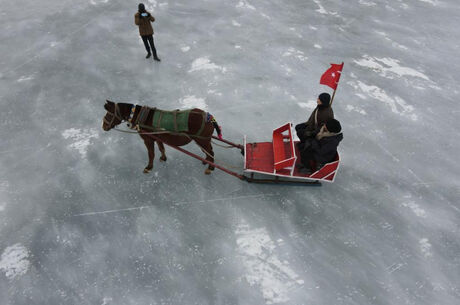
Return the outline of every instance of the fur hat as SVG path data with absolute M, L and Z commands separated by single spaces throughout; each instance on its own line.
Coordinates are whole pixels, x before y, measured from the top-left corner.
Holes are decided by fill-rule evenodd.
M 331 100 L 331 96 L 327 93 L 321 93 L 318 97 L 320 100 L 322 105 L 325 106 L 329 106 L 330 100 Z
M 139 3 L 138 7 L 138 11 L 140 12 L 144 12 L 145 11 L 145 7 L 143 3 Z
M 326 127 L 329 132 L 338 133 L 341 131 L 341 125 L 339 121 L 334 119 L 331 119 L 326 122 Z

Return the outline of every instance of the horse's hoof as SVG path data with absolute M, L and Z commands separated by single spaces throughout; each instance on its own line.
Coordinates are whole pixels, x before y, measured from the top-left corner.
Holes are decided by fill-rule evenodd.
M 146 174 L 150 172 L 150 170 L 146 168 L 143 170 L 144 175 L 145 174 Z
M 167 158 L 165 155 L 164 157 L 160 157 L 160 161 L 165 162 L 166 162 Z
M 210 175 L 212 171 L 209 169 L 209 168 L 205 170 L 205 174 L 208 175 Z

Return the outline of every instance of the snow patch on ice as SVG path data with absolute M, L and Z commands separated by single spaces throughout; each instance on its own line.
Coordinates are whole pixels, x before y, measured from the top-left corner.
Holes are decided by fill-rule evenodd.
M 408 9 L 409 7 L 410 6 L 405 3 L 401 3 L 400 6 L 402 9 Z
M 296 103 L 302 108 L 312 109 L 312 110 L 317 107 L 317 101 L 313 100 L 310 100 L 305 103 L 306 102 L 302 102 Z
M 411 68 L 407 67 L 400 66 L 399 61 L 395 59 L 389 58 L 373 58 L 365 54 L 362 59 L 353 61 L 360 66 L 367 67 L 377 72 L 382 76 L 387 78 L 394 79 L 393 75 L 396 75 L 397 77 L 410 76 L 417 77 L 421 78 L 425 80 L 430 80 L 425 74 Z
M 308 57 L 304 56 L 304 52 L 301 51 L 291 47 L 285 52 L 281 55 L 284 57 L 292 56 L 302 61 L 304 61 L 308 59 Z
M 438 1 L 434 0 L 420 0 L 418 1 L 423 2 L 431 4 L 431 5 L 436 6 L 438 5 Z
M 245 277 L 250 286 L 259 286 L 267 304 L 272 304 L 290 301 L 289 292 L 296 287 L 305 284 L 290 266 L 287 261 L 281 261 L 275 254 L 276 245 L 269 235 L 265 228 L 251 229 L 248 224 L 242 223 L 236 229 L 238 252 L 247 271 Z
M 6 180 L 0 180 L 0 191 L 2 191 L 6 192 L 7 188 L 8 188 L 10 187 L 10 183 Z
M 318 12 L 322 14 L 328 14 L 328 13 L 321 4 L 320 1 L 316 0 L 312 1 L 315 2 L 319 7 L 319 9 L 315 10 Z
M 185 53 L 186 52 L 187 52 L 191 49 L 190 46 L 183 46 L 185 47 L 181 47 L 181 51 Z
M 222 96 L 223 94 L 219 92 L 215 91 L 217 90 L 211 90 L 211 89 L 206 92 L 209 94 L 213 94 L 218 96 Z
M 377 5 L 376 3 L 371 1 L 359 0 L 359 4 L 366 6 L 373 6 Z
M 18 243 L 12 246 L 6 248 L 1 257 L 0 264 L 0 270 L 3 271 L 8 279 L 13 279 L 17 277 L 25 274 L 28 270 L 30 266 L 30 261 L 28 260 L 29 254 L 28 250 L 22 245 Z
M 419 243 L 421 251 L 425 258 L 427 258 L 432 257 L 432 253 L 431 250 L 432 246 L 427 238 L 423 238 L 419 240 Z
M 1 204 L 0 202 L 0 212 L 4 211 L 5 209 L 6 204 L 2 202 Z
M 384 90 L 376 86 L 371 85 L 367 85 L 360 81 L 352 81 L 346 83 L 366 94 L 372 98 L 376 99 L 383 102 L 389 106 L 393 112 L 398 114 L 409 118 L 414 121 L 418 119 L 417 115 L 413 113 L 414 107 L 410 105 L 407 105 L 405 101 L 401 98 L 397 96 L 393 98 L 387 95 Z M 359 95 L 359 92 L 355 94 Z
M 419 205 L 412 201 L 409 201 L 407 202 L 402 203 L 403 208 L 404 207 L 407 207 L 411 209 L 414 213 L 415 215 L 419 217 L 426 218 L 427 216 L 425 210 L 421 209 Z
M 108 3 L 109 0 L 90 0 L 90 2 L 92 5 L 96 5 Z
M 156 7 L 157 7 L 157 1 L 155 0 L 149 0 L 146 2 L 150 3 L 145 7 L 148 9 L 152 9 Z
M 314 26 L 310 25 L 309 28 L 313 30 L 318 30 L 318 28 Z
M 284 94 L 290 98 L 291 100 L 296 101 L 297 101 L 297 98 L 289 92 L 286 90 L 285 89 Z
M 285 71 L 285 75 L 287 76 L 291 76 L 292 70 L 289 66 L 285 65 L 281 65 L 281 66 Z
M 384 32 L 378 31 L 376 31 L 374 32 L 384 37 L 384 39 L 390 42 L 393 47 L 398 48 L 405 50 L 407 50 L 409 49 L 405 46 L 395 42 L 389 38 L 387 34 Z
M 70 139 L 74 142 L 68 147 L 78 150 L 82 157 L 85 157 L 87 152 L 88 147 L 91 143 L 91 138 L 98 138 L 99 136 L 95 128 L 87 129 L 70 128 L 63 131 L 62 136 L 66 139 Z
M 186 96 L 185 96 L 179 100 L 180 104 L 185 108 L 199 108 L 204 110 L 207 109 L 207 105 L 204 98 L 198 98 L 193 95 L 188 95 Z
M 367 113 L 362 109 L 351 105 L 347 105 L 346 108 L 347 111 L 350 112 L 354 111 L 359 113 L 363 115 L 367 115 Z
M 271 17 L 267 15 L 264 13 L 260 13 L 261 16 L 266 19 L 271 20 Z
M 316 44 L 313 46 L 318 49 L 322 49 L 322 47 L 320 45 Z
M 232 20 L 232 25 L 237 27 L 241 27 L 241 24 L 234 20 Z
M 108 304 L 112 303 L 113 299 L 109 297 L 104 297 L 102 301 L 103 301 L 101 305 L 110 305 Z
M 240 0 L 236 6 L 236 8 L 245 8 L 253 10 L 256 10 L 254 6 L 250 5 L 247 1 Z
M 206 70 L 219 70 L 224 73 L 226 72 L 226 68 L 224 67 L 219 66 L 213 63 L 206 57 L 202 57 L 193 61 L 191 69 L 188 72 L 190 73 L 195 71 Z
M 319 9 L 315 10 L 321 14 L 330 15 L 337 15 L 337 12 L 330 12 L 328 11 L 322 6 L 320 1 L 318 0 L 313 0 L 313 1 L 317 6 L 318 4 Z
M 235 45 L 235 49 L 241 49 L 242 47 L 238 45 Z
M 31 80 L 35 78 L 31 75 L 32 76 L 21 76 L 17 81 L 17 82 L 21 82 Z

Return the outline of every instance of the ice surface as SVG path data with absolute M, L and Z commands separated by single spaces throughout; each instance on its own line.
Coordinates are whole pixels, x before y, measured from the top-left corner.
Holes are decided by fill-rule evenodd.
M 175 304 L 427 304 L 457 305 L 460 299 L 460 165 L 455 158 L 459 150 L 459 97 L 460 3 L 456 0 L 317 0 L 269 1 L 247 0 L 145 1 L 154 16 L 155 42 L 161 62 L 148 60 L 133 19 L 138 3 L 115 0 L 59 1 L 55 0 L 27 1 L 2 1 L 0 13 L 0 172 L 0 304 Z M 210 112 L 223 128 L 224 137 L 240 144 L 245 134 L 250 141 L 270 141 L 272 130 L 288 121 L 304 122 L 314 108 L 317 94 L 332 90 L 319 84 L 320 75 L 333 63 L 346 63 L 333 105 L 335 115 L 342 122 L 344 137 L 340 147 L 342 161 L 335 183 L 316 188 L 294 186 L 249 184 L 217 170 L 207 177 L 200 162 L 167 147 L 168 162 L 160 163 L 157 154 L 151 174 L 141 173 L 147 162 L 147 151 L 138 135 L 101 130 L 104 100 L 142 104 L 167 110 L 200 107 Z M 241 171 L 244 163 L 239 151 L 214 146 L 217 162 L 235 171 Z M 195 153 L 203 154 L 195 144 L 184 147 Z

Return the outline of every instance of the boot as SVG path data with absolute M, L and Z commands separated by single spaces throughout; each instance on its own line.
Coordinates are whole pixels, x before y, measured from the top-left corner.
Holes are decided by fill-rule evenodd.
M 159 57 L 155 56 L 157 57 L 154 57 L 154 60 L 160 62 L 161 61 Z
M 149 52 L 146 57 L 146 58 L 150 58 L 151 57 L 151 53 Z

